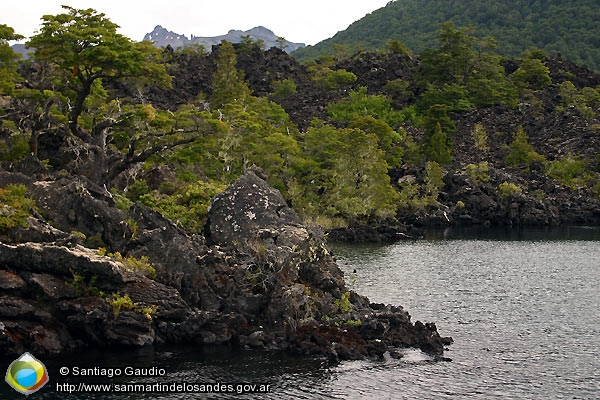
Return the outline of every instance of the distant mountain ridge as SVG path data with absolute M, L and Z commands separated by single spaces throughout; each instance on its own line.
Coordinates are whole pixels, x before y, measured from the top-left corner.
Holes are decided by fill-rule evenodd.
M 550 55 L 558 53 L 572 61 L 600 72 L 600 9 L 598 0 L 400 0 L 392 0 L 385 6 L 365 16 L 334 36 L 315 45 L 300 49 L 292 55 L 301 62 L 312 60 L 324 54 L 335 54 L 336 48 L 341 45 L 350 49 L 377 50 L 384 49 L 390 39 L 398 40 L 416 54 L 425 48 L 437 46 L 436 35 L 440 23 L 450 21 L 459 27 L 474 26 L 476 37 L 490 36 L 497 40 L 497 53 L 510 57 L 519 56 L 523 51 L 538 47 Z
M 202 45 L 209 51 L 213 45 L 218 45 L 223 39 L 232 43 L 237 43 L 241 42 L 243 36 L 248 36 L 254 40 L 262 40 L 267 48 L 276 46 L 280 48 L 279 37 L 270 30 L 262 26 L 259 26 L 246 31 L 236 30 L 230 30 L 227 34 L 213 37 L 202 37 L 191 35 L 191 38 L 168 30 L 160 25 L 157 25 L 153 31 L 144 36 L 144 40 L 153 41 L 157 47 L 165 47 L 169 45 L 174 48 L 178 48 L 193 44 Z M 303 43 L 296 43 L 285 40 L 283 43 L 284 50 L 288 53 L 307 46 Z

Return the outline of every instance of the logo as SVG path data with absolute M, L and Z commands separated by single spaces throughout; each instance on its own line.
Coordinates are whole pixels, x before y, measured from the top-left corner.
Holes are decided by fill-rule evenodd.
M 29 353 L 25 352 L 21 357 L 11 363 L 6 374 L 6 381 L 12 388 L 21 393 L 28 395 L 35 392 L 45 385 L 49 380 L 46 368 L 43 364 Z

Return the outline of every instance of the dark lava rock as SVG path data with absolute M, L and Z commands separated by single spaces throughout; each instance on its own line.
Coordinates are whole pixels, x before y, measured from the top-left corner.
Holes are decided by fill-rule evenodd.
M 189 343 L 201 345 L 227 343 L 325 356 L 332 359 L 381 358 L 385 352 L 406 346 L 417 347 L 431 353 L 442 354 L 446 341 L 439 336 L 434 324 L 411 323 L 409 314 L 401 308 L 372 303 L 346 288 L 343 276 L 321 234 L 304 226 L 279 192 L 268 186 L 261 171 L 253 168 L 212 200 L 203 236 L 189 236 L 159 213 L 135 203 L 127 212 L 116 208 L 110 194 L 86 180 L 74 177 L 45 178 L 41 181 L 10 173 L 0 173 L 1 181 L 21 181 L 38 204 L 42 214 L 61 228 L 52 228 L 40 214 L 33 214 L 17 234 L 5 234 L 12 242 L 0 242 L 0 350 L 5 354 L 17 354 L 27 350 L 42 354 L 56 354 L 85 346 L 120 346 L 133 347 L 169 343 Z M 81 245 L 82 239 L 72 231 L 98 236 L 110 250 L 123 252 L 120 258 Z M 150 279 L 147 272 L 131 270 L 123 260 L 132 256 L 145 258 L 156 270 L 156 279 Z M 136 235 L 132 232 L 125 219 L 136 222 Z

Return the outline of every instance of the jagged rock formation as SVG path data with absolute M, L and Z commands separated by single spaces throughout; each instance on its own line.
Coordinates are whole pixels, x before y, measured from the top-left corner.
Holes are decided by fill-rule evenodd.
M 72 176 L 47 176 L 40 164 L 37 174 L 29 176 L 16 172 L 0 171 L 0 185 L 21 184 L 27 186 L 27 195 L 35 200 L 38 208 L 28 219 L 25 227 L 16 227 L 2 233 L 0 249 L 0 349 L 5 355 L 33 351 L 37 354 L 55 354 L 87 346 L 140 346 L 165 343 L 190 343 L 205 344 L 226 343 L 291 351 L 303 354 L 324 355 L 332 359 L 378 357 L 399 347 L 417 347 L 440 356 L 451 339 L 440 337 L 434 324 L 411 323 L 409 314 L 400 307 L 374 304 L 346 287 L 343 275 L 319 233 L 302 225 L 296 214 L 287 205 L 279 192 L 269 187 L 258 172 L 249 171 L 212 200 L 204 235 L 188 236 L 160 214 L 136 203 L 125 211 L 116 208 L 114 196 L 85 179 Z M 145 271 L 131 270 L 124 258 L 145 256 L 156 270 L 155 280 Z M 107 251 L 90 248 L 92 243 L 102 243 Z
M 152 32 L 146 34 L 144 40 L 153 41 L 157 47 L 165 47 L 170 46 L 174 49 L 191 45 L 201 45 L 205 47 L 207 51 L 210 51 L 213 45 L 217 45 L 223 40 L 233 43 L 238 43 L 242 41 L 242 37 L 247 36 L 256 41 L 263 41 L 266 49 L 274 46 L 281 47 L 287 52 L 291 52 L 301 48 L 305 47 L 305 43 L 295 43 L 285 40 L 282 44 L 278 43 L 279 37 L 270 30 L 261 26 L 256 27 L 246 31 L 236 30 L 230 30 L 227 34 L 213 37 L 201 37 L 192 35 L 189 39 L 184 35 L 173 32 L 166 29 L 159 25 L 157 25 Z

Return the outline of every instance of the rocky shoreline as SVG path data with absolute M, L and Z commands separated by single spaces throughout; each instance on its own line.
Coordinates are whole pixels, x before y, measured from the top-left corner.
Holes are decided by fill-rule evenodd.
M 13 355 L 28 351 L 41 355 L 53 355 L 88 347 L 135 347 L 165 344 L 186 344 L 209 345 L 227 343 L 244 347 L 282 350 L 299 354 L 323 356 L 333 360 L 382 357 L 387 351 L 396 356 L 398 348 L 413 347 L 441 357 L 452 339 L 440 336 L 434 323 L 411 322 L 410 316 L 402 307 L 372 303 L 365 297 L 349 289 L 322 235 L 303 224 L 278 191 L 268 186 L 259 171 L 249 171 L 212 200 L 203 235 L 189 236 L 159 213 L 136 203 L 124 211 L 115 206 L 116 196 L 82 177 L 46 174 L 41 167 L 36 176 L 0 170 L 0 188 L 12 184 L 24 185 L 37 206 L 24 225 L 3 232 L 0 245 L 0 352 Z

